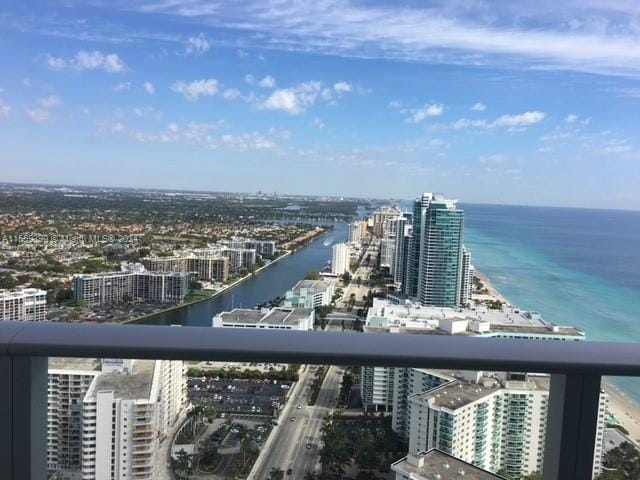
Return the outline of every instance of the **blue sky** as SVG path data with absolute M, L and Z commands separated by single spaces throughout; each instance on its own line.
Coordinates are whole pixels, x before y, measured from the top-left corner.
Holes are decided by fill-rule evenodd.
M 0 12 L 0 180 L 5 181 L 237 191 L 254 191 L 407 198 L 423 191 L 442 191 L 463 201 L 640 209 L 640 4 L 634 0 L 583 0 L 520 2 L 471 0 L 380 2 L 338 0 L 294 1 L 115 0 L 14 2 Z

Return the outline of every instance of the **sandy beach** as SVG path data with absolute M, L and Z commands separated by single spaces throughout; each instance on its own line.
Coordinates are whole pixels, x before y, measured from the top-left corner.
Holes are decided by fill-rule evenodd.
M 476 270 L 475 269 L 474 275 L 481 281 L 484 286 L 488 291 L 488 294 L 473 294 L 472 297 L 479 300 L 498 300 L 503 302 L 509 304 L 508 300 L 497 290 L 493 286 L 487 276 Z
M 616 418 L 629 432 L 629 437 L 640 444 L 640 407 L 637 403 L 630 399 L 616 387 L 605 381 L 604 386 L 605 391 L 609 394 L 610 400 L 609 408 L 610 414 Z

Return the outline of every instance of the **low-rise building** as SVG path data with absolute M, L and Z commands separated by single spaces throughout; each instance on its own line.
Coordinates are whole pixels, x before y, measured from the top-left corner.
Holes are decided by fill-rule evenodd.
M 335 282 L 331 280 L 301 280 L 291 289 L 285 293 L 285 297 L 282 303 L 283 307 L 304 308 L 310 309 L 321 306 L 326 306 L 331 303 L 335 290 Z
M 243 328 L 270 329 L 299 330 L 312 330 L 314 322 L 314 309 L 298 308 L 276 307 L 271 309 L 264 308 L 259 310 L 247 309 L 235 309 L 229 312 L 223 312 L 213 317 L 212 327 Z
M 46 320 L 47 312 L 46 303 L 47 291 L 34 288 L 19 288 L 14 290 L 0 289 L 0 320 L 23 321 L 42 321 Z

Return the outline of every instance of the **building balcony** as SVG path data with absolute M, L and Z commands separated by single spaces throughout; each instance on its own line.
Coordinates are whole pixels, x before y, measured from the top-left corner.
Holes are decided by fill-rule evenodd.
M 583 480 L 591 477 L 602 375 L 640 377 L 640 345 L 591 342 L 547 342 L 531 340 L 499 339 L 444 336 L 253 330 L 249 329 L 216 329 L 204 327 L 177 328 L 173 327 L 133 325 L 88 325 L 39 322 L 0 322 L 0 462 L 3 466 L 3 478 L 14 480 L 32 480 L 45 478 L 46 466 L 47 386 L 47 357 L 127 358 L 150 359 L 378 366 L 443 369 L 532 372 L 551 374 L 544 471 L 544 480 Z

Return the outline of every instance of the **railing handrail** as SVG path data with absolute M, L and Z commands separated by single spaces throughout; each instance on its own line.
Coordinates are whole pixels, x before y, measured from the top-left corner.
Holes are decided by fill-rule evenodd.
M 100 325 L 45 322 L 22 322 L 0 321 L 0 355 L 21 356 L 135 358 L 156 359 L 205 360 L 382 366 L 547 373 L 628 376 L 640 376 L 640 344 L 580 341 L 552 341 L 421 334 L 359 333 L 248 329 L 244 328 L 180 327 L 141 325 Z

